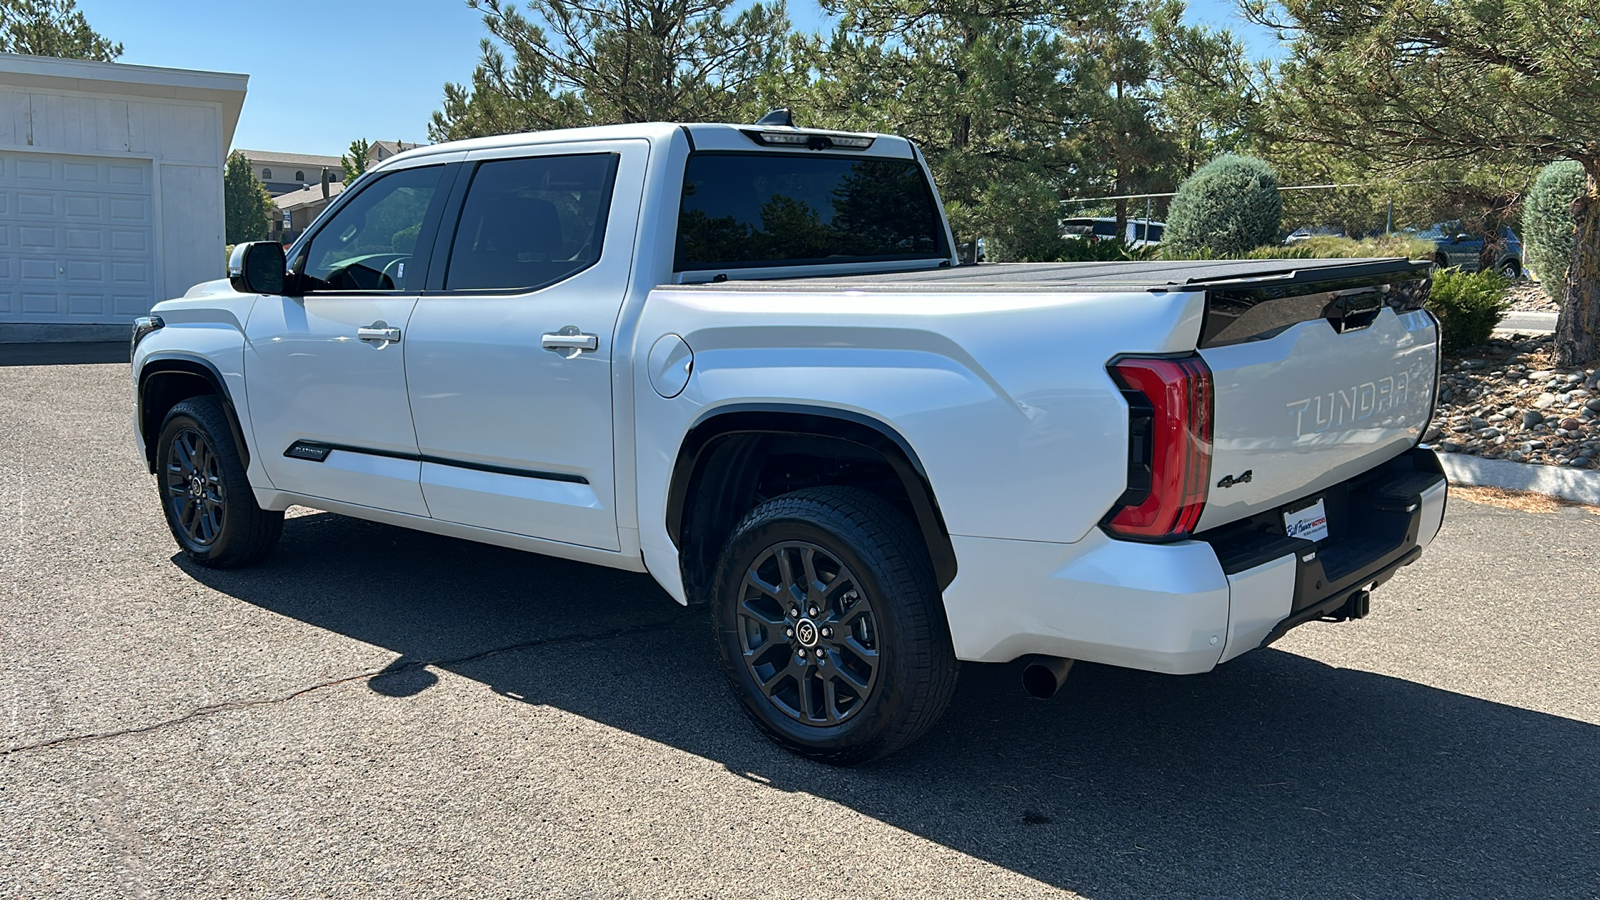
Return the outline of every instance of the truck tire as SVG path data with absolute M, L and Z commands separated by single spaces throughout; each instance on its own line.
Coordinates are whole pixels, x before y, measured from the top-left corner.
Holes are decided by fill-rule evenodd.
M 227 414 L 215 396 L 197 396 L 179 402 L 166 415 L 156 447 L 157 474 L 164 515 L 173 535 L 185 555 L 198 564 L 212 568 L 234 568 L 258 563 L 270 555 L 281 534 L 284 513 L 263 510 L 258 506 L 246 476 Z
M 859 489 L 817 486 L 770 499 L 746 514 L 726 544 L 715 576 L 712 615 L 725 675 L 746 713 L 772 741 L 799 755 L 834 765 L 853 765 L 885 756 L 911 744 L 941 716 L 954 691 L 959 666 L 927 553 L 906 517 L 880 498 Z

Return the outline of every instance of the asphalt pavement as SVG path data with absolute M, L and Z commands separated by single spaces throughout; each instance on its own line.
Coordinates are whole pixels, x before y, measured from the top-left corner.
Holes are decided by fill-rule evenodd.
M 0 884 L 4 897 L 1033 897 L 1600 897 L 1600 515 L 1573 506 L 1539 514 L 1453 501 L 1443 534 L 1423 558 L 1374 594 L 1372 617 L 1356 623 L 1308 625 L 1207 675 L 1179 678 L 1080 664 L 1053 701 L 1024 697 L 1017 666 L 966 666 L 953 707 L 925 740 L 891 759 L 849 771 L 813 764 L 777 751 L 744 720 L 723 686 L 705 614 L 677 607 L 647 578 L 296 509 L 275 558 L 257 569 L 212 573 L 179 559 L 131 439 L 126 363 L 0 365 Z

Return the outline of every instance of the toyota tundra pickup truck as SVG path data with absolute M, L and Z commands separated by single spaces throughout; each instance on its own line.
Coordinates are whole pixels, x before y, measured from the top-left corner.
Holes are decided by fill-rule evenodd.
M 920 151 L 901 137 L 804 129 L 770 118 L 761 124 L 639 124 L 503 136 L 417 148 L 380 163 L 343 193 L 287 252 L 273 242 L 237 246 L 227 278 L 158 304 L 133 333 L 134 428 L 180 550 L 200 566 L 243 567 L 269 555 L 292 505 L 652 575 L 677 603 L 707 605 L 732 693 L 762 732 L 793 752 L 835 764 L 861 763 L 905 747 L 940 718 L 962 662 L 1017 662 L 1034 694 L 1050 695 L 1075 659 L 1176 675 L 1204 673 L 1307 622 L 1364 617 L 1372 589 L 1418 558 L 1442 525 L 1447 488 L 1434 452 L 1418 443 L 1436 398 L 1439 330 L 1424 306 L 1429 266 L 1404 259 L 962 265 Z

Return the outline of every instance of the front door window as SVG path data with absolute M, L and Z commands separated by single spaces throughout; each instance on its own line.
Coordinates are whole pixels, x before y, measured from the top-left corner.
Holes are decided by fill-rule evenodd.
M 338 211 L 314 236 L 295 264 L 304 291 L 420 291 L 423 275 L 418 266 L 410 265 L 423 224 L 437 195 L 443 169 L 441 165 L 402 170 L 377 178 Z

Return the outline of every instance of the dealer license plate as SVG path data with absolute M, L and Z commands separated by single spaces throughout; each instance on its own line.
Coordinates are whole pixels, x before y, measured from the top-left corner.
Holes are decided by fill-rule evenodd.
M 1320 541 L 1330 537 L 1324 502 L 1320 498 L 1313 503 L 1297 510 L 1283 512 L 1286 536 L 1316 541 Z

